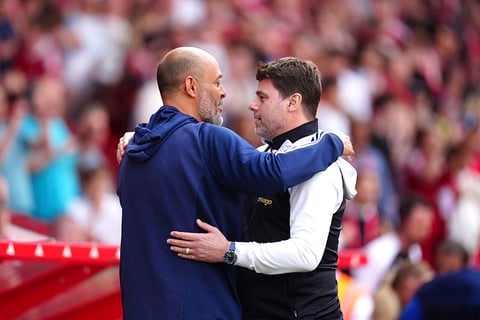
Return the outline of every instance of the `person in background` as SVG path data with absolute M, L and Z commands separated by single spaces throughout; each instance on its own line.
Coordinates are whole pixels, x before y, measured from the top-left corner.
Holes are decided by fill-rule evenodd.
M 383 229 L 392 229 L 398 226 L 398 204 L 397 193 L 388 160 L 378 147 L 373 144 L 371 139 L 372 133 L 372 129 L 370 123 L 364 120 L 356 119 L 352 119 L 350 129 L 353 144 L 355 144 L 356 152 L 353 164 L 360 172 L 364 168 L 371 170 L 377 173 L 379 188 L 378 202 L 377 206 L 379 211 L 379 219 Z
M 427 262 L 423 261 L 418 262 L 414 263 L 407 262 L 399 268 L 392 281 L 392 287 L 395 291 L 399 299 L 401 310 L 409 303 L 411 299 L 420 287 L 425 283 L 431 280 L 435 275 L 435 271 Z
M 367 257 L 368 264 L 351 270 L 351 274 L 358 282 L 367 287 L 373 292 L 379 289 L 383 282 L 389 282 L 391 278 L 402 263 L 406 261 L 413 262 L 418 262 L 422 260 L 422 253 L 420 245 L 430 231 L 430 228 L 433 217 L 433 208 L 430 202 L 422 198 L 414 196 L 407 196 L 400 202 L 399 213 L 400 223 L 397 229 L 391 231 L 384 234 L 373 240 L 363 248 Z
M 421 261 L 413 263 L 409 262 L 402 263 L 402 264 L 391 277 L 390 281 L 385 281 L 381 286 L 374 294 L 374 310 L 372 318 L 374 320 L 397 320 L 403 309 L 409 302 L 421 285 L 432 279 L 434 275 L 434 271 L 428 263 Z
M 29 106 L 26 94 L 26 80 L 23 74 L 18 71 L 11 71 L 4 75 L 4 86 L 0 85 L 0 170 L 1 174 L 6 180 L 8 184 L 10 192 L 8 201 L 13 214 L 31 215 L 34 209 L 34 201 L 30 178 L 30 173 L 28 167 L 28 161 L 29 147 L 26 139 L 24 122 Z
M 378 205 L 379 193 L 379 182 L 378 173 L 370 168 L 362 168 L 358 173 L 356 188 L 358 193 L 356 197 L 347 203 L 344 215 L 342 221 L 342 230 L 339 241 L 339 247 L 346 249 L 360 249 L 386 231 L 381 229 L 380 217 Z
M 33 88 L 32 103 L 32 110 L 25 120 L 25 135 L 30 147 L 29 160 L 35 206 L 32 216 L 52 225 L 52 233 L 55 234 L 55 220 L 64 213 L 68 205 L 80 192 L 78 176 L 76 169 L 77 164 L 75 139 L 65 121 L 64 117 L 66 99 L 64 86 L 58 78 L 46 77 L 40 79 Z
M 84 168 L 79 170 L 79 174 L 82 188 L 82 194 L 70 202 L 65 214 L 59 218 L 59 232 L 58 239 L 70 241 L 85 241 L 109 244 L 120 244 L 121 228 L 121 208 L 118 196 L 114 193 L 113 184 L 113 180 L 108 169 L 101 167 L 95 167 L 93 168 Z
M 435 258 L 435 262 L 434 266 L 437 274 L 442 274 L 457 271 L 466 268 L 470 265 L 470 256 L 468 251 L 459 243 L 453 240 L 445 239 L 437 248 Z
M 184 258 L 207 262 L 224 262 L 224 249 L 229 246 L 234 247 L 237 258 L 233 265 L 243 268 L 237 269 L 240 300 L 242 305 L 243 319 L 287 319 L 291 318 L 316 319 L 343 319 L 338 296 L 336 274 L 338 259 L 338 242 L 346 200 L 355 197 L 356 170 L 346 161 L 339 158 L 335 163 L 305 182 L 280 192 L 264 192 L 246 200 L 242 241 L 227 240 L 224 235 L 210 225 L 199 222 L 199 227 L 208 232 L 195 234 L 174 231 L 171 235 L 179 240 L 169 239 L 172 249 Z M 324 131 L 318 131 L 318 123 L 315 117 L 321 94 L 320 72 L 313 62 L 293 57 L 285 57 L 266 63 L 258 63 L 256 77 L 258 81 L 256 96 L 249 106 L 255 120 L 255 133 L 268 143 L 257 149 L 270 153 L 288 152 L 322 138 Z M 186 247 L 190 248 L 190 255 L 183 254 Z
M 222 128 L 221 103 L 226 94 L 221 82 L 222 74 L 215 58 L 204 50 L 193 47 L 179 47 L 168 52 L 159 63 L 157 70 L 157 81 L 164 104 L 150 119 L 149 123 L 138 125 L 121 164 L 117 180 L 117 190 L 122 207 L 122 231 L 120 273 L 124 319 L 157 319 L 159 314 L 168 319 L 191 319 L 208 318 L 241 319 L 241 311 L 236 289 L 234 268 L 228 264 L 223 265 L 201 264 L 189 260 L 179 259 L 172 253 L 166 242 L 171 230 L 198 231 L 194 220 L 199 218 L 219 228 L 230 238 L 236 240 L 240 239 L 242 193 L 278 192 L 308 179 L 316 172 L 326 169 L 344 150 L 341 139 L 328 133 L 318 142 L 292 152 L 273 154 L 259 152 L 247 142 L 226 128 Z M 287 108 L 290 100 L 284 99 L 279 107 Z M 227 246 L 223 249 L 229 258 L 234 259 Z M 184 253 L 190 254 L 190 248 L 185 248 Z
M 105 105 L 102 102 L 92 101 L 85 106 L 80 113 L 78 121 L 76 125 L 74 133 L 78 142 L 78 158 L 77 165 L 79 169 L 89 169 L 97 167 L 104 167 L 112 173 L 116 173 L 118 166 L 115 157 L 111 157 L 115 152 L 115 146 L 111 146 L 116 139 L 112 136 L 110 123 L 111 117 Z
M 438 125 L 434 123 L 425 122 L 422 127 L 418 129 L 416 141 L 410 152 L 402 169 L 401 185 L 400 189 L 402 193 L 416 194 L 428 200 L 433 206 L 434 214 L 429 233 L 423 241 L 421 245 L 423 254 L 423 259 L 433 266 L 433 259 L 437 245 L 446 238 L 446 221 L 439 208 L 440 200 L 444 200 L 440 191 L 442 188 L 447 169 L 446 155 L 446 142 Z

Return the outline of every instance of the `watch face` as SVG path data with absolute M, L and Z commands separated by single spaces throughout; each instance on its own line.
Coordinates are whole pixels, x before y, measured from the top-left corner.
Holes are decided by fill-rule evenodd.
M 225 253 L 224 258 L 225 263 L 230 264 L 234 264 L 237 258 L 235 252 L 236 251 L 230 250 Z

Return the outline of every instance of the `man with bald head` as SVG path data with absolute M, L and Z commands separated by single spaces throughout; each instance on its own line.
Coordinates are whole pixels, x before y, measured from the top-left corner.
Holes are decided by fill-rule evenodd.
M 157 72 L 157 82 L 165 104 L 175 106 L 181 111 L 187 114 L 190 114 L 198 120 L 220 125 L 224 122 L 221 116 L 221 101 L 227 95 L 221 84 L 222 75 L 214 57 L 202 50 L 195 48 L 180 48 L 171 51 L 159 65 Z M 182 89 L 183 85 L 188 90 L 197 89 L 198 99 L 199 105 L 188 103 L 182 100 L 192 98 L 188 95 L 171 95 L 169 94 Z M 211 89 L 222 89 L 216 96 Z M 202 84 L 205 79 L 209 83 Z M 165 99 L 171 99 L 171 102 Z
M 341 139 L 333 134 L 327 134 L 320 141 L 291 152 L 275 154 L 260 152 L 232 131 L 221 126 L 222 101 L 226 94 L 221 82 L 222 74 L 215 58 L 201 48 L 181 47 L 168 52 L 159 63 L 157 71 L 157 81 L 164 104 L 151 117 L 149 122 L 137 125 L 134 136 L 127 148 L 119 170 L 117 190 L 123 210 L 120 273 L 124 319 L 242 319 L 232 262 L 223 264 L 208 264 L 179 258 L 172 252 L 166 242 L 171 230 L 200 231 L 194 222 L 198 218 L 218 228 L 231 240 L 240 240 L 241 226 L 242 193 L 250 194 L 271 193 L 282 191 L 308 179 L 318 171 L 323 171 L 342 154 L 344 147 Z M 188 247 L 184 253 L 191 253 Z

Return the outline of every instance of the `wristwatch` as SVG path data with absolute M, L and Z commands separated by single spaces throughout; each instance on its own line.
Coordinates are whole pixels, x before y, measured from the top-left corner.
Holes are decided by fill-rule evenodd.
M 230 242 L 230 246 L 228 250 L 224 255 L 224 262 L 233 266 L 237 259 L 237 256 L 235 250 L 235 242 L 231 241 L 233 242 Z

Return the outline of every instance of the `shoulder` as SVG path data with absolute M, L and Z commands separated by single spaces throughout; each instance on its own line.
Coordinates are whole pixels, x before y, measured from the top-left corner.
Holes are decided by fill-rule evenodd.
M 198 126 L 198 130 L 199 138 L 202 144 L 212 145 L 212 147 L 227 146 L 232 146 L 238 144 L 247 144 L 251 146 L 247 141 L 230 129 L 225 127 L 211 124 L 207 123 L 199 123 L 195 126 Z
M 192 124 L 192 125 L 198 128 L 199 133 L 207 137 L 215 137 L 219 136 L 223 137 L 234 136 L 235 134 L 231 129 L 221 126 L 203 122 L 199 123 Z

